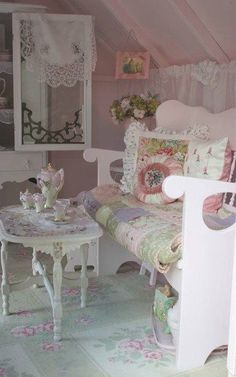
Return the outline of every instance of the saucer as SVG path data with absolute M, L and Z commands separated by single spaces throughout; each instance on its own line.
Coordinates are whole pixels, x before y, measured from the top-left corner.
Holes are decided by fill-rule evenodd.
M 48 216 L 46 219 L 53 222 L 54 223 L 60 225 L 68 224 L 70 221 L 71 217 L 69 216 L 64 216 L 66 217 L 62 220 L 56 220 L 54 216 Z

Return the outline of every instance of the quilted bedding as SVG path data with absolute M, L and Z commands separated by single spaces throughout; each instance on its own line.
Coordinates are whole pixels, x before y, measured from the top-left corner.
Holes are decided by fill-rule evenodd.
M 177 261 L 181 255 L 181 241 L 182 203 L 178 202 L 172 203 L 167 205 L 149 204 L 142 203 L 130 194 L 123 194 L 118 185 L 104 185 L 95 188 L 90 191 L 83 193 L 83 203 L 88 213 L 100 224 L 101 224 L 116 241 L 133 253 L 140 259 L 149 263 L 162 273 L 168 272 L 171 264 Z

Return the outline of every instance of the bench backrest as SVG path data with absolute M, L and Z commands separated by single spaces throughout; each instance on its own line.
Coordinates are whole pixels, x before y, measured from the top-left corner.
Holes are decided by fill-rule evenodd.
M 236 150 L 236 108 L 233 108 L 220 113 L 212 113 L 208 112 L 205 108 L 198 106 L 189 106 L 175 100 L 170 100 L 165 102 L 159 106 L 156 112 L 156 122 L 158 127 L 161 127 L 179 131 L 183 130 L 191 126 L 197 125 L 201 126 L 206 125 L 209 127 L 210 135 L 210 139 L 218 139 L 223 137 L 228 136 L 230 141 L 231 147 L 234 150 Z

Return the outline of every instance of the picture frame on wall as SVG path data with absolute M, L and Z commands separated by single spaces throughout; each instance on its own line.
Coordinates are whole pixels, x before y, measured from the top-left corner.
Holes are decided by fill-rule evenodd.
M 150 56 L 149 52 L 126 52 L 118 51 L 116 54 L 116 64 L 115 79 L 147 79 L 149 76 Z

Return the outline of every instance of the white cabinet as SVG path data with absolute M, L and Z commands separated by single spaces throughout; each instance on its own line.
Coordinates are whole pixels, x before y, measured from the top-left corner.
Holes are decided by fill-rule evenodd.
M 84 15 L 70 15 L 39 13 L 14 13 L 13 18 L 13 54 L 14 88 L 15 130 L 15 146 L 17 150 L 39 150 L 78 150 L 88 148 L 91 144 L 91 76 L 96 60 L 96 52 L 92 17 Z
M 6 205 L 6 197 L 11 202 L 17 202 L 18 198 L 15 188 L 8 184 L 10 182 L 22 182 L 36 176 L 41 167 L 45 165 L 46 161 L 46 153 L 36 152 L 19 153 L 15 151 L 15 117 L 13 89 L 13 84 L 14 80 L 13 71 L 12 28 L 12 15 L 14 11 L 26 10 L 26 6 L 14 4 L 0 3 L 0 207 Z M 32 10 L 42 11 L 44 8 L 35 6 Z M 7 188 L 2 186 L 7 182 Z
M 46 14 L 46 7 L 6 3 L 0 3 L 0 185 L 7 180 L 19 182 L 35 175 L 46 161 L 46 152 L 56 150 L 80 150 L 91 146 L 91 77 L 96 61 L 96 47 L 93 28 L 92 16 L 78 15 Z
M 24 153 L 13 151 L 2 151 L 0 154 L 0 190 L 3 182 L 21 182 L 28 179 L 36 176 L 36 175 L 45 164 L 46 163 L 44 154 L 39 152 L 24 152 Z M 0 200 L 0 204 L 4 204 Z

